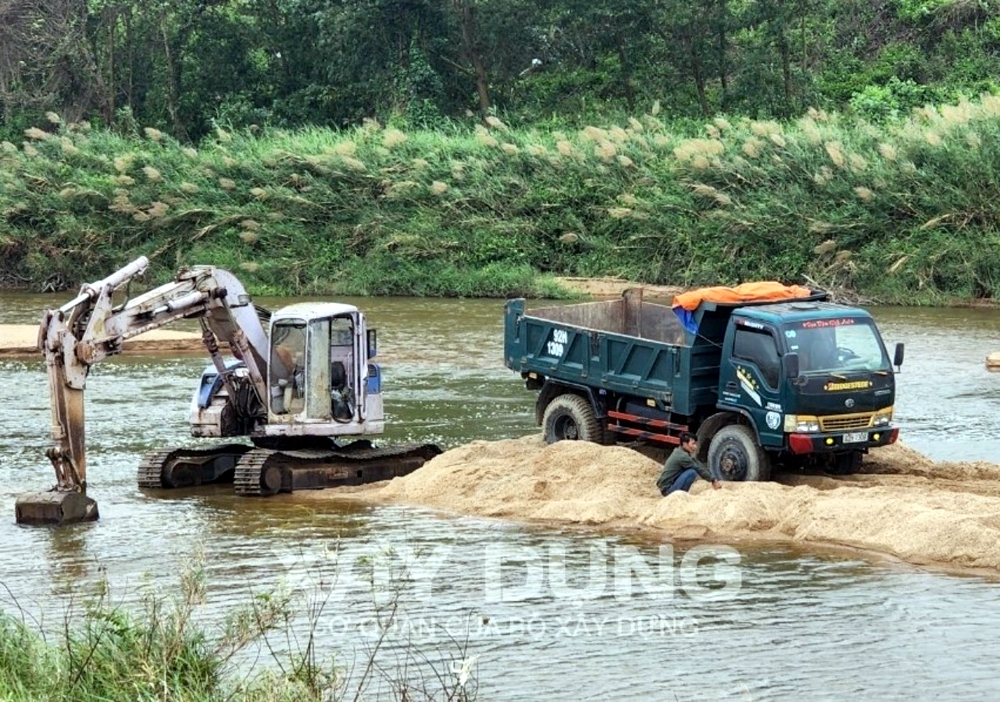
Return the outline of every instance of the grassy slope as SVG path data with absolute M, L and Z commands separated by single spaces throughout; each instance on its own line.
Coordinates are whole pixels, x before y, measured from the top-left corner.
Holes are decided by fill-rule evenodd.
M 553 282 L 537 273 L 622 276 L 654 283 L 703 284 L 771 278 L 800 282 L 804 276 L 886 301 L 944 302 L 956 298 L 995 298 L 1000 292 L 996 185 L 1000 154 L 1000 99 L 986 96 L 979 102 L 925 109 L 905 120 L 882 127 L 815 112 L 789 123 L 714 120 L 700 138 L 685 138 L 651 114 L 608 128 L 589 127 L 573 134 L 510 128 L 496 120 L 487 128 L 405 132 L 372 124 L 345 133 L 322 130 L 218 135 L 198 149 L 183 147 L 153 129 L 134 139 L 60 124 L 29 131 L 22 146 L 4 142 L 0 151 L 0 285 L 61 288 L 102 277 L 139 253 L 154 258 L 154 278 L 164 280 L 178 264 L 210 263 L 235 270 L 254 292 L 461 295 L 553 294 Z

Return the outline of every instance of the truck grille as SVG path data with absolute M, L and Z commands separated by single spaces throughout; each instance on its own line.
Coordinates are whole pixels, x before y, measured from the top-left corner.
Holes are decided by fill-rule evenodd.
M 872 424 L 874 413 L 855 414 L 821 417 L 819 419 L 821 430 L 825 432 L 869 428 Z

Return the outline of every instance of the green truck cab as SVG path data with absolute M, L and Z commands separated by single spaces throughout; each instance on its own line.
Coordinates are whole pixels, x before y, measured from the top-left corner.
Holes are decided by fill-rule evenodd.
M 791 300 L 725 304 L 703 300 L 693 312 L 676 314 L 670 306 L 643 301 L 641 290 L 632 289 L 617 300 L 527 309 L 525 299 L 508 300 L 505 310 L 505 365 L 521 374 L 530 390 L 537 391 L 536 416 L 548 442 L 574 438 L 608 445 L 623 440 L 676 446 L 683 430 L 698 435 L 702 459 L 714 464 L 728 480 L 767 480 L 772 466 L 819 468 L 846 474 L 857 470 L 867 449 L 893 443 L 899 435 L 893 420 L 895 383 L 893 367 L 903 363 L 903 345 L 897 343 L 892 362 L 872 317 L 863 309 L 832 303 L 822 290 Z

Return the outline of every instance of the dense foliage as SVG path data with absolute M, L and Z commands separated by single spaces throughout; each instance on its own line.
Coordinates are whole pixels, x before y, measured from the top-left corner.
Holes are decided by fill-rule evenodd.
M 816 110 L 790 121 L 715 118 L 685 130 L 663 123 L 655 110 L 615 125 L 571 130 L 513 128 L 491 116 L 486 126 L 404 130 L 370 121 L 352 130 L 218 131 L 195 150 L 152 128 L 131 136 L 63 123 L 54 113 L 45 129 L 30 127 L 25 143 L 0 142 L 0 285 L 56 290 L 103 277 L 139 253 L 152 257 L 154 278 L 164 281 L 179 264 L 209 263 L 233 269 L 256 292 L 451 295 L 545 294 L 553 291 L 538 272 L 589 276 L 615 274 L 649 282 L 706 284 L 764 278 L 813 281 L 888 301 L 927 302 L 1000 296 L 1000 204 L 994 186 L 1000 179 L 1000 98 L 988 95 L 976 101 L 922 108 L 912 116 L 874 123 Z
M 1000 66 L 999 0 L 711 0 L 693 4 L 676 0 L 446 0 L 92 0 L 0 1 L 0 286 L 56 290 L 103 276 L 136 254 L 148 254 L 161 281 L 178 265 L 205 262 L 238 269 L 254 290 L 271 292 L 461 295 L 555 294 L 544 274 L 623 275 L 651 282 L 716 283 L 758 278 L 809 279 L 887 299 L 994 298 L 1000 290 L 996 253 L 997 83 Z
M 0 4 L 0 136 L 14 140 L 51 110 L 67 119 L 126 130 L 135 124 L 159 129 L 183 142 L 195 143 L 217 124 L 229 127 L 355 126 L 364 118 L 405 120 L 410 127 L 440 127 L 443 118 L 491 112 L 514 126 L 549 123 L 568 129 L 643 110 L 659 99 L 668 118 L 707 118 L 721 113 L 759 118 L 790 118 L 808 109 L 849 110 L 870 120 L 891 117 L 928 102 L 948 102 L 994 90 L 1000 69 L 1000 19 L 996 0 L 712 0 L 696 3 L 679 0 L 450 0 L 133 0 L 48 1 L 8 0 Z

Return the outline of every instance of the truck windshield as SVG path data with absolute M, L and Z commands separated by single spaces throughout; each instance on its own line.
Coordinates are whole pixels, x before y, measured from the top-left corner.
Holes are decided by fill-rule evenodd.
M 879 336 L 871 320 L 864 318 L 842 318 L 836 319 L 809 320 L 787 324 L 783 330 L 788 351 L 798 353 L 800 373 L 890 370 L 890 365 Z

